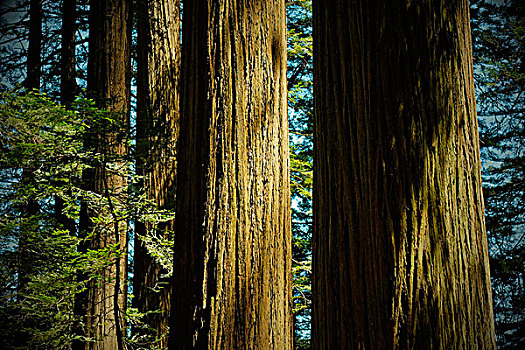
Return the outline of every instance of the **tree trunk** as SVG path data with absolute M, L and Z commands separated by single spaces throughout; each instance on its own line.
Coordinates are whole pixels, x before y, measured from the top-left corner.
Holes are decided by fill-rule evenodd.
M 76 96 L 78 89 L 76 82 L 75 54 L 76 10 L 76 0 L 63 0 L 62 11 L 61 46 L 61 86 L 60 88 L 62 104 L 69 109 Z M 55 195 L 55 218 L 62 228 L 67 229 L 72 235 L 75 231 L 75 221 L 62 213 L 64 208 L 64 201 L 59 195 Z
M 102 195 L 109 202 L 105 214 L 113 217 L 112 222 L 95 224 L 92 220 L 99 213 L 84 203 L 81 213 L 80 228 L 84 234 L 93 232 L 84 249 L 96 250 L 108 249 L 112 246 L 118 247 L 120 251 L 116 258 L 112 256 L 110 265 L 100 268 L 98 279 L 90 279 L 86 294 L 78 297 L 83 298 L 85 314 L 85 336 L 95 339 L 95 342 L 84 342 L 85 349 L 123 349 L 124 325 L 122 315 L 126 304 L 127 226 L 124 219 L 117 217 L 117 205 L 125 201 L 126 189 L 126 178 L 106 168 L 106 160 L 123 157 L 127 153 L 126 137 L 129 125 L 130 84 L 131 2 L 127 0 L 95 0 L 90 3 L 89 33 L 90 39 L 88 65 L 88 95 L 95 100 L 96 106 L 115 113 L 116 123 L 104 124 L 102 130 L 97 130 L 86 139 L 86 146 L 103 155 L 105 159 L 83 174 L 86 190 Z M 118 125 L 118 131 L 113 127 Z
M 61 49 L 61 100 L 62 104 L 69 106 L 74 100 L 78 92 L 78 87 L 76 83 L 75 52 L 76 45 L 75 43 L 76 23 L 77 13 L 76 8 L 77 0 L 63 0 L 62 11 Z
M 481 189 L 479 145 L 474 93 L 468 1 L 425 0 L 420 2 L 365 0 L 350 2 L 314 0 L 314 97 L 315 101 L 313 283 L 313 349 L 385 349 L 398 348 L 435 349 L 495 348 L 487 242 L 484 221 L 484 207 Z
M 22 204 L 20 208 L 21 216 L 21 223 L 19 241 L 19 259 L 18 282 L 18 291 L 24 290 L 30 280 L 31 276 L 35 271 L 35 260 L 31 240 L 35 238 L 35 234 L 38 230 L 40 210 L 40 205 L 37 200 L 33 195 L 29 195 L 26 203 Z M 30 0 L 29 5 L 29 27 L 28 40 L 27 63 L 27 76 L 24 82 L 25 87 L 28 91 L 40 88 L 41 68 L 41 50 L 42 28 L 42 0 Z M 34 175 L 35 167 L 32 166 L 22 169 L 22 177 L 21 182 L 27 191 L 34 186 Z
M 78 87 L 76 83 L 76 56 L 75 52 L 76 48 L 75 39 L 77 13 L 76 8 L 77 0 L 63 0 L 62 9 L 61 50 L 61 84 L 60 88 L 61 96 L 61 103 L 69 109 L 78 92 Z M 57 223 L 64 229 L 68 230 L 71 235 L 74 235 L 76 231 L 76 225 L 75 220 L 67 217 L 63 212 L 65 205 L 64 201 L 59 195 L 55 195 L 55 214 Z M 85 314 L 85 301 L 81 292 L 80 294 L 75 296 L 73 313 L 78 316 Z M 75 322 L 73 331 L 75 335 L 83 336 L 84 334 L 82 329 L 81 320 Z M 75 339 L 72 344 L 72 349 L 84 349 L 84 343 Z M 84 274 L 80 273 L 77 276 L 77 283 L 82 282 L 85 278 Z M 71 195 L 70 190 L 67 195 Z
M 138 97 L 137 110 L 137 174 L 143 176 L 142 185 L 148 198 L 161 208 L 174 209 L 175 195 L 176 161 L 175 147 L 178 134 L 179 102 L 178 88 L 180 57 L 180 0 L 157 1 L 153 0 L 139 1 L 138 16 L 137 90 Z M 160 347 L 167 346 L 167 330 L 170 307 L 170 293 L 169 279 L 161 276 L 167 273 L 148 252 L 144 243 L 139 237 L 135 235 L 134 254 L 134 303 L 141 313 L 160 309 L 160 313 L 146 315 L 145 323 L 154 330 Z M 159 234 L 168 238 L 172 236 L 174 221 L 159 225 Z M 143 236 L 154 229 L 152 224 L 136 222 L 136 232 Z
M 40 90 L 41 68 L 41 54 L 42 32 L 42 21 L 43 17 L 42 8 L 42 0 L 29 0 L 29 30 L 28 43 L 27 66 L 27 75 L 24 86 L 29 90 L 34 89 Z
M 181 93 L 181 125 L 176 206 L 174 285 L 170 326 L 170 349 L 292 349 L 291 282 L 291 248 L 288 139 L 286 91 L 286 25 L 284 1 L 255 1 L 251 2 L 198 0 L 184 6 Z

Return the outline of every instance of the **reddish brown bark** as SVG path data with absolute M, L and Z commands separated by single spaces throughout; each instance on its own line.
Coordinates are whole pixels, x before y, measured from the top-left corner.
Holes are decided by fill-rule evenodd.
M 286 92 L 286 26 L 284 1 L 226 1 L 198 0 L 184 5 L 181 92 L 181 131 L 179 140 L 175 243 L 174 287 L 170 341 L 170 349 L 292 349 L 291 288 L 291 246 L 288 141 Z
M 138 24 L 137 91 L 138 96 L 137 111 L 137 173 L 143 177 L 142 184 L 147 198 L 161 208 L 173 210 L 175 199 L 176 167 L 176 142 L 178 134 L 179 102 L 178 88 L 180 57 L 180 2 L 176 0 L 149 0 L 138 3 Z M 149 254 L 144 241 L 138 236 L 150 234 L 154 229 L 152 223 L 137 223 L 134 250 L 134 302 L 139 311 L 144 312 L 156 310 L 160 312 L 147 315 L 144 320 L 147 325 L 155 331 L 154 335 L 159 339 L 158 346 L 165 347 L 167 342 L 167 331 L 170 307 L 171 286 L 168 278 L 163 276 L 168 272 Z M 156 234 L 169 238 L 173 238 L 174 221 L 159 224 Z
M 81 295 L 84 323 L 86 337 L 94 339 L 83 344 L 85 349 L 123 349 L 124 322 L 123 315 L 126 306 L 127 280 L 127 225 L 124 219 L 119 217 L 117 212 L 121 203 L 125 203 L 126 178 L 105 167 L 110 161 L 119 163 L 118 158 L 124 156 L 127 151 L 126 137 L 129 125 L 130 87 L 131 2 L 127 0 L 95 0 L 90 2 L 88 81 L 88 95 L 95 100 L 96 106 L 114 113 L 115 122 L 107 124 L 101 123 L 101 128 L 89 135 L 85 142 L 87 147 L 104 156 L 94 166 L 83 174 L 85 189 L 104 197 L 108 204 L 103 212 L 95 211 L 95 207 L 84 204 L 81 214 L 80 225 L 81 234 L 92 233 L 83 249 L 112 251 L 112 246 L 119 248 L 117 256 L 110 258 L 109 264 L 96 270 L 97 277 L 90 279 L 85 295 Z M 95 223 L 91 220 L 101 213 L 110 218 L 108 222 Z
M 364 0 L 360 1 L 314 1 L 314 94 L 315 104 L 313 286 L 313 349 L 390 349 L 394 348 L 441 349 L 466 348 L 491 349 L 495 347 L 487 243 L 484 221 L 480 173 L 479 144 L 474 95 L 468 1 L 391 1 Z

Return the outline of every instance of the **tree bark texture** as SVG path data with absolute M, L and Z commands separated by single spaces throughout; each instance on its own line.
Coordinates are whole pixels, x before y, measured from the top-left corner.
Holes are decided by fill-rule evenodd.
M 176 142 L 178 134 L 179 104 L 178 87 L 180 59 L 180 0 L 165 0 L 161 1 L 143 0 L 138 3 L 138 45 L 137 68 L 137 92 L 138 96 L 137 113 L 137 173 L 143 177 L 142 184 L 147 198 L 161 208 L 174 210 L 176 174 Z M 170 292 L 169 280 L 161 275 L 167 273 L 148 252 L 143 241 L 136 235 L 134 249 L 134 302 L 139 311 L 146 312 L 160 309 L 160 313 L 156 313 L 146 316 L 145 323 L 156 331 L 156 337 L 160 340 L 159 347 L 167 346 L 167 331 L 170 307 Z M 174 229 L 174 221 L 158 225 L 159 234 L 167 238 Z M 136 223 L 136 232 L 142 236 L 154 229 L 151 223 Z
M 174 287 L 170 332 L 170 349 L 292 349 L 291 280 L 291 250 L 288 131 L 286 93 L 286 22 L 284 1 L 256 1 L 198 0 L 184 6 L 181 93 L 181 131 L 179 140 L 174 269 Z
M 95 0 L 90 2 L 89 28 L 88 95 L 95 100 L 96 106 L 115 113 L 119 130 L 115 130 L 113 125 L 104 125 L 104 130 L 97 130 L 96 134 L 90 135 L 86 141 L 86 146 L 101 154 L 108 160 L 124 156 L 127 151 L 126 136 L 129 125 L 130 87 L 131 2 L 127 0 Z M 94 250 L 107 249 L 113 245 L 119 248 L 118 258 L 113 257 L 110 264 L 99 271 L 99 279 L 90 279 L 84 300 L 85 320 L 85 336 L 97 340 L 93 342 L 84 342 L 85 349 L 122 349 L 124 326 L 122 315 L 126 306 L 127 226 L 123 219 L 115 217 L 110 225 L 98 224 L 91 221 L 96 214 L 93 209 L 83 205 L 80 221 L 80 229 L 85 232 L 94 231 L 93 235 L 89 240 L 85 248 Z M 115 214 L 119 204 L 126 195 L 126 179 L 114 171 L 109 171 L 103 162 L 99 163 L 84 174 L 85 189 L 101 195 L 108 201 L 110 215 Z
M 313 2 L 314 20 L 314 97 L 315 103 L 313 281 L 313 349 L 320 349 L 467 349 L 491 349 L 495 348 L 487 242 L 484 221 L 484 207 L 481 189 L 478 130 L 474 95 L 468 1 L 425 0 L 421 1 L 389 1 L 369 0 L 353 1 L 317 1 Z

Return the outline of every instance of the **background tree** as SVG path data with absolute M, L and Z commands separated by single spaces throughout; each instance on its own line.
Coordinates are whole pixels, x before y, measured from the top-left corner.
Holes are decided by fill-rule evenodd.
M 139 185 L 145 191 L 147 199 L 153 201 L 160 208 L 173 210 L 175 198 L 176 162 L 176 141 L 178 134 L 179 101 L 178 84 L 180 57 L 180 2 L 176 0 L 155 1 L 147 0 L 138 2 L 137 11 L 138 20 L 137 81 L 137 91 L 138 97 L 136 126 L 137 148 L 137 173 L 144 178 Z M 134 249 L 134 305 L 141 313 L 151 312 L 146 317 L 145 322 L 154 333 L 160 347 L 167 346 L 167 330 L 170 307 L 170 292 L 168 271 L 148 251 L 147 241 L 144 236 L 156 229 L 152 223 L 137 222 Z M 174 221 L 170 221 L 157 228 L 158 234 L 171 241 Z
M 88 150 L 102 154 L 102 158 L 96 159 L 92 168 L 86 170 L 84 174 L 85 190 L 98 194 L 108 203 L 110 220 L 106 222 L 92 219 L 99 217 L 103 208 L 96 208 L 88 204 L 83 205 L 80 220 L 80 229 L 87 239 L 84 249 L 96 251 L 110 249 L 110 263 L 100 269 L 100 278 L 90 279 L 85 294 L 79 296 L 84 305 L 85 336 L 96 341 L 92 344 L 85 342 L 85 349 L 123 349 L 124 326 L 123 315 L 126 305 L 127 281 L 127 227 L 126 218 L 120 216 L 122 203 L 126 203 L 126 178 L 123 172 L 126 162 L 109 170 L 105 165 L 110 160 L 127 155 L 127 137 L 129 125 L 130 89 L 131 3 L 126 0 L 117 0 L 107 1 L 97 0 L 90 2 L 88 79 L 87 84 L 89 96 L 94 99 L 97 107 L 107 109 L 115 114 L 116 123 L 103 123 L 97 133 L 89 135 L 84 142 Z
M 79 91 L 76 81 L 76 56 L 75 52 L 76 46 L 75 38 L 77 13 L 76 8 L 76 0 L 63 0 L 62 13 L 61 48 L 61 83 L 60 87 L 61 99 L 62 104 L 70 109 Z M 59 195 L 55 195 L 55 213 L 57 222 L 73 234 L 76 229 L 76 222 L 63 213 L 65 202 Z
M 29 31 L 32 26 L 40 28 L 40 34 L 31 35 L 34 45 L 38 42 L 40 54 L 38 58 L 31 54 L 34 58 L 31 62 L 38 62 L 41 68 L 37 71 L 40 81 L 39 90 L 58 100 L 60 98 L 61 74 L 62 9 L 62 5 L 68 1 L 61 1 L 43 0 L 39 1 L 21 0 L 8 0 L 0 2 L 0 86 L 3 90 L 16 88 L 22 85 L 27 87 L 27 74 L 29 50 L 29 46 L 35 46 L 29 44 Z M 75 44 L 79 45 L 78 65 L 77 76 L 85 89 L 87 51 L 87 38 L 83 35 L 87 34 L 87 0 L 77 0 L 78 12 L 76 17 L 78 28 Z M 41 8 L 36 16 L 40 18 L 40 26 L 30 24 L 30 2 L 34 8 Z M 40 41 L 37 40 L 40 35 Z
M 431 1 L 413 3 L 398 1 L 360 1 L 343 4 L 337 1 L 314 1 L 314 93 L 315 99 L 313 285 L 313 307 L 312 344 L 316 349 L 377 348 L 495 348 L 487 242 L 483 215 L 477 123 L 475 109 L 468 2 Z
M 174 287 L 169 347 L 173 349 L 205 348 L 210 349 L 240 348 L 277 349 L 290 349 L 292 345 L 291 300 L 291 250 L 288 139 L 286 104 L 286 27 L 284 1 L 233 2 L 200 0 L 188 3 L 184 6 L 181 78 L 181 129 L 178 151 L 178 173 L 174 254 Z
M 60 63 L 61 73 L 61 83 L 60 87 L 62 104 L 69 107 L 79 92 L 78 86 L 76 80 L 76 46 L 75 35 L 77 27 L 76 19 L 77 19 L 77 0 L 63 0 L 62 9 L 61 42 L 61 59 Z
M 294 348 L 300 349 L 309 347 L 311 303 L 311 266 L 312 200 L 311 196 L 312 184 L 312 162 L 313 154 L 312 135 L 313 110 L 312 77 L 312 41 L 311 0 L 306 0 L 287 1 L 288 51 L 287 49 L 288 67 L 287 73 L 289 122 L 290 128 L 290 155 L 291 177 L 293 251 L 293 293 L 294 315 Z
M 28 282 L 34 268 L 34 257 L 30 243 L 33 232 L 39 229 L 40 207 L 37 198 L 28 192 L 27 201 L 20 203 L 20 209 L 21 215 L 24 219 L 20 228 L 20 233 L 18 241 L 19 256 L 18 285 L 19 289 L 23 290 Z M 27 65 L 27 72 L 24 84 L 26 91 L 30 91 L 34 89 L 39 90 L 40 86 L 41 68 L 41 49 L 42 27 L 42 7 L 41 0 L 31 0 L 29 3 L 29 21 L 28 42 L 27 57 L 26 61 Z M 22 174 L 21 182 L 26 185 L 32 184 L 35 180 L 33 174 L 38 166 L 38 162 L 32 167 L 27 167 L 22 169 Z
M 29 28 L 27 61 L 27 76 L 24 84 L 28 90 L 35 89 L 40 90 L 41 64 L 42 26 L 42 0 L 29 0 Z

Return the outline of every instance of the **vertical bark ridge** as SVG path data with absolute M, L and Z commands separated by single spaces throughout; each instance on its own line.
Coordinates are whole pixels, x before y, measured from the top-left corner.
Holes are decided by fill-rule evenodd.
M 216 349 L 290 349 L 292 344 L 291 301 L 291 249 L 288 142 L 286 99 L 286 34 L 284 1 L 196 1 L 184 8 L 181 105 L 180 172 L 178 191 L 175 248 L 175 286 L 190 285 L 187 289 L 175 288 L 172 327 L 173 349 L 199 348 Z
M 180 1 L 176 0 L 156 1 L 146 0 L 139 3 L 138 14 L 138 59 L 137 86 L 138 102 L 137 125 L 137 173 L 143 177 L 142 183 L 148 199 L 153 200 L 159 208 L 174 209 L 176 174 L 176 141 L 178 136 L 179 98 L 180 32 Z M 169 316 L 171 287 L 169 280 L 161 276 L 167 272 L 148 252 L 144 242 L 137 236 L 135 242 L 134 271 L 134 301 L 139 311 L 144 312 L 160 309 L 160 313 L 148 315 L 145 322 L 156 331 L 156 337 L 160 339 L 159 347 L 167 346 L 167 329 Z M 159 234 L 165 237 L 171 237 L 175 222 L 171 221 L 159 225 Z M 154 229 L 151 223 L 137 223 L 137 233 L 141 236 Z
M 114 217 L 120 203 L 125 201 L 127 179 L 106 168 L 105 160 L 86 171 L 83 175 L 85 189 L 105 197 L 109 204 L 108 212 L 103 214 L 113 216 L 111 225 L 95 223 L 91 220 L 99 214 L 84 203 L 82 207 L 79 227 L 82 235 L 94 233 L 81 248 L 95 250 L 106 249 L 113 245 L 118 247 L 120 253 L 98 272 L 98 278 L 89 280 L 86 293 L 78 296 L 85 323 L 84 335 L 92 341 L 76 342 L 75 347 L 93 350 L 102 349 L 124 349 L 123 339 L 125 328 L 123 314 L 126 306 L 127 286 L 127 224 L 123 219 Z M 95 152 L 102 154 L 109 161 L 125 156 L 127 152 L 126 136 L 129 128 L 130 86 L 131 3 L 126 0 L 95 1 L 90 2 L 89 28 L 88 87 L 88 95 L 94 100 L 97 107 L 116 113 L 112 116 L 117 119 L 118 131 L 110 124 L 86 138 L 85 144 Z
M 494 348 L 494 337 L 487 243 L 484 225 L 480 173 L 479 145 L 472 76 L 472 58 L 467 0 L 453 3 L 437 0 L 420 2 L 401 2 L 359 1 L 348 4 L 340 1 L 314 2 L 314 96 L 315 100 L 314 191 L 314 278 L 313 345 L 317 349 L 358 348 Z

